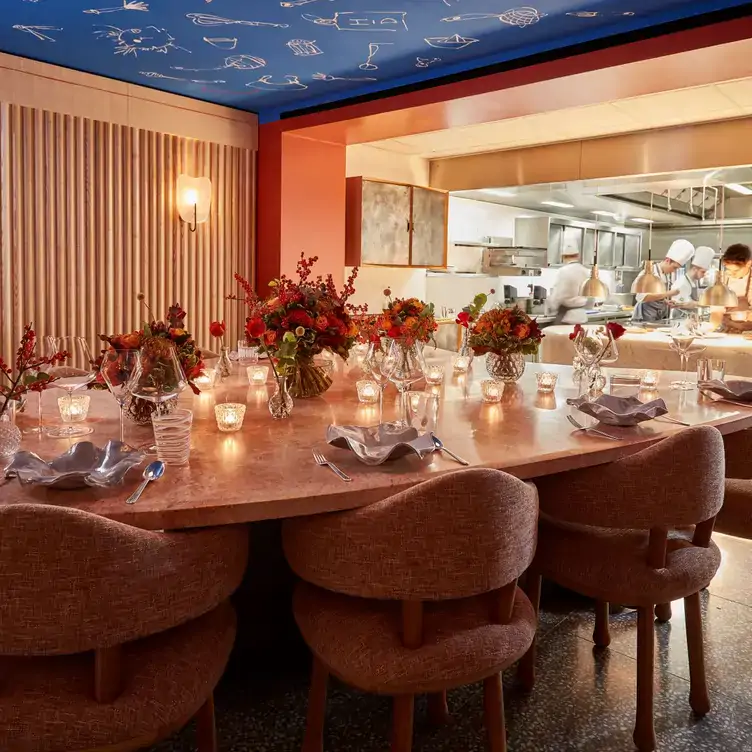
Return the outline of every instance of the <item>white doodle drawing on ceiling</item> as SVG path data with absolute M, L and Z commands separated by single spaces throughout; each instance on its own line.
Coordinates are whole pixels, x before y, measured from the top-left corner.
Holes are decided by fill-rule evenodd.
M 153 26 L 149 26 L 142 28 L 121 29 L 113 26 L 108 26 L 103 29 L 96 31 L 95 35 L 104 38 L 109 38 L 115 42 L 115 54 L 132 55 L 137 57 L 139 52 L 155 52 L 166 54 L 170 49 L 181 50 L 191 53 L 187 49 L 175 44 L 175 38 L 164 29 Z
M 344 12 L 336 12 L 332 18 L 324 18 L 307 14 L 301 14 L 304 19 L 318 25 L 335 27 L 338 31 L 375 32 L 395 32 L 401 30 L 407 31 L 406 12 L 402 11 L 363 11 L 359 12 L 348 11 Z
M 424 41 L 430 46 L 435 48 L 444 49 L 460 50 L 479 41 L 477 38 L 464 37 L 456 34 L 451 36 L 431 37 L 425 38 Z
M 606 13 L 598 11 L 577 11 L 573 12 L 567 12 L 566 15 L 581 18 L 590 18 L 607 16 L 615 16 L 628 17 L 636 15 L 633 11 L 618 12 Z
M 297 56 L 313 56 L 323 54 L 323 51 L 315 44 L 316 40 L 311 40 L 295 39 L 287 42 L 287 47 Z
M 147 2 L 142 2 L 138 0 L 123 0 L 122 6 L 83 10 L 83 12 L 87 14 L 93 14 L 98 15 L 126 11 L 139 11 L 148 12 L 149 6 Z
M 539 12 L 536 8 L 525 6 L 524 7 L 514 8 L 498 13 L 473 13 L 461 14 L 454 16 L 442 18 L 442 22 L 450 22 L 476 20 L 491 19 L 497 19 L 503 23 L 522 28 L 538 23 L 546 14 Z
M 273 23 L 269 22 L 255 21 L 237 20 L 220 17 L 215 15 L 200 13 L 190 13 L 185 16 L 192 21 L 195 25 L 204 26 L 243 25 L 254 27 L 289 28 L 288 24 Z
M 394 44 L 390 42 L 370 42 L 368 46 L 368 56 L 365 62 L 361 63 L 358 67 L 362 70 L 378 70 L 378 65 L 374 64 L 372 61 L 374 57 L 377 53 L 381 46 Z
M 172 70 L 193 71 L 204 71 L 230 69 L 245 70 L 253 70 L 266 66 L 266 61 L 262 58 L 244 54 L 230 56 L 225 58 L 223 65 L 211 68 L 191 68 L 179 66 L 171 66 Z
M 217 48 L 225 50 L 233 50 L 237 47 L 238 38 L 230 38 L 224 37 L 214 38 L 204 37 L 203 41 Z
M 283 75 L 284 81 L 273 81 L 273 75 L 264 75 L 257 80 L 246 84 L 246 87 L 262 89 L 296 89 L 303 90 L 308 88 L 307 84 L 302 83 L 297 75 Z
M 18 25 L 13 25 L 13 29 L 28 33 L 35 37 L 41 41 L 46 41 L 55 42 L 56 40 L 44 32 L 51 31 L 62 31 L 63 27 L 55 27 L 47 25 L 37 25 L 33 26 L 16 24 Z
M 319 0 L 284 0 L 280 2 L 280 6 L 286 8 L 298 7 L 304 5 L 314 2 L 316 2 Z M 328 0 L 333 1 L 335 0 Z
M 369 82 L 377 81 L 378 79 L 371 77 L 342 77 L 321 73 L 315 73 L 311 76 L 314 80 L 327 81 L 346 81 Z
M 166 75 L 156 72 L 151 72 L 140 71 L 139 74 L 148 78 L 163 79 L 200 84 L 223 84 L 227 82 L 223 80 L 199 80 L 176 77 Z
M 441 58 L 436 57 L 432 58 L 423 58 L 419 56 L 416 59 L 415 67 L 420 68 L 429 68 L 432 64 L 440 62 Z

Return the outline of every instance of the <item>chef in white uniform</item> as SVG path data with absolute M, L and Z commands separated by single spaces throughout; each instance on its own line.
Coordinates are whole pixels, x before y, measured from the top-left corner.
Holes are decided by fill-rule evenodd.
M 672 243 L 663 261 L 652 263 L 652 272 L 665 286 L 665 292 L 655 293 L 637 293 L 633 321 L 646 322 L 657 322 L 669 319 L 670 313 L 668 302 L 679 294 L 678 283 L 676 276 L 677 270 L 686 264 L 694 255 L 695 249 L 690 241 L 683 239 L 678 239 Z M 644 272 L 635 279 L 632 288 L 633 293 Z
M 732 245 L 727 248 L 721 260 L 721 264 L 725 272 L 729 289 L 737 295 L 738 302 L 736 310 L 749 310 L 752 305 L 752 250 L 746 245 L 738 243 Z
M 684 276 L 677 283 L 678 294 L 673 298 L 671 305 L 676 307 L 675 313 L 680 314 L 688 309 L 697 308 L 700 297 L 700 288 L 699 283 L 706 275 L 711 266 L 715 254 L 712 248 L 705 246 L 701 246 L 696 249 L 689 268 Z
M 549 303 L 555 312 L 554 324 L 586 324 L 588 320 L 585 310 L 587 298 L 581 296 L 580 291 L 584 283 L 590 276 L 589 270 L 580 263 L 580 253 L 575 247 L 567 246 L 562 253 L 563 268 L 558 272 Z

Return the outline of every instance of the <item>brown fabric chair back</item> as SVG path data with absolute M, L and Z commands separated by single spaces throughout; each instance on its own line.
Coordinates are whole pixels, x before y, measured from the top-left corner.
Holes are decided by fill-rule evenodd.
M 73 653 L 114 646 L 171 628 L 206 613 L 230 596 L 242 579 L 247 560 L 247 529 L 241 527 L 171 533 L 149 532 L 81 511 L 48 505 L 20 504 L 0 506 L 0 655 L 37 655 Z
M 286 521 L 283 530 L 284 550 L 293 570 L 303 579 L 328 590 L 361 597 L 402 600 L 441 600 L 472 596 L 497 589 L 513 581 L 526 570 L 534 555 L 537 533 L 538 502 L 535 488 L 505 473 L 486 469 L 471 469 L 450 474 L 431 480 L 362 509 Z
M 541 511 L 559 521 L 615 529 L 636 529 L 673 528 L 701 523 L 714 518 L 723 504 L 724 484 L 724 448 L 720 432 L 711 426 L 699 426 L 687 429 L 627 458 L 605 465 L 536 479 L 541 501 Z

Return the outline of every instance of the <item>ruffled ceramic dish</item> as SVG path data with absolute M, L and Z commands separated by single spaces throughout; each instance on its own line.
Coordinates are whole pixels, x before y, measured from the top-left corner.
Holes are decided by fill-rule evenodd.
M 12 461 L 5 471 L 5 477 L 10 478 L 16 477 L 22 485 L 35 485 L 65 489 L 75 489 L 87 487 L 109 487 L 122 484 L 128 471 L 142 462 L 145 456 L 143 452 L 132 449 L 119 441 L 111 440 L 104 447 L 100 448 L 90 442 L 78 442 L 65 453 L 49 462 L 47 462 L 34 453 L 26 451 L 17 452 Z
M 611 395 L 603 395 L 591 402 L 585 397 L 567 400 L 568 404 L 573 406 L 581 412 L 594 418 L 607 425 L 628 427 L 637 425 L 642 422 L 649 421 L 667 414 L 668 410 L 663 399 L 657 399 L 647 403 L 643 403 L 635 397 L 618 397 Z
M 397 429 L 383 424 L 379 426 L 369 427 L 331 425 L 327 428 L 326 441 L 336 447 L 351 450 L 362 463 L 373 466 L 411 454 L 415 454 L 421 459 L 434 452 L 435 446 L 430 434 L 419 435 L 415 428 Z
M 733 380 L 731 381 L 715 381 L 700 382 L 699 387 L 701 392 L 732 402 L 752 405 L 752 381 Z

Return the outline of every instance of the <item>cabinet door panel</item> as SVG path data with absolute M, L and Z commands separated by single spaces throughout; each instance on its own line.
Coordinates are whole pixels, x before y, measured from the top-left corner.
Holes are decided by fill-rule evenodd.
M 410 262 L 412 266 L 439 267 L 445 267 L 446 261 L 447 193 L 417 187 L 413 187 L 412 237 L 412 250 Z
M 410 207 L 410 187 L 364 180 L 362 196 L 362 214 L 361 263 L 379 265 L 408 265 L 410 253 L 410 234 L 409 229 Z

